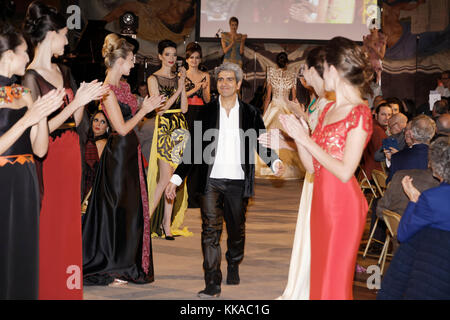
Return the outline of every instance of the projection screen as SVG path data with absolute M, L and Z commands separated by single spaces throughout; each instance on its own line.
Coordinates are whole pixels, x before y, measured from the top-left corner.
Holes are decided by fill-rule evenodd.
M 200 18 L 197 27 L 197 40 L 202 41 L 208 41 L 220 37 L 222 32 L 229 32 L 229 20 L 233 15 L 239 19 L 239 33 L 247 34 L 249 39 L 282 41 L 283 40 L 301 41 L 316 40 L 328 40 L 335 36 L 343 36 L 356 41 L 362 41 L 362 36 L 369 33 L 368 29 L 374 23 L 380 29 L 380 11 L 376 0 L 201 0 L 199 6 Z

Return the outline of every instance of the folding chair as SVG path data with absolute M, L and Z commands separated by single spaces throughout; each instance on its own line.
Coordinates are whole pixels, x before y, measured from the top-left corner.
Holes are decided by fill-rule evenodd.
M 388 254 L 389 244 L 395 240 L 397 236 L 397 232 L 401 217 L 398 213 L 385 209 L 383 212 L 383 218 L 388 230 L 385 243 L 382 250 L 378 263 L 379 266 L 381 262 L 381 274 L 383 274 L 386 258 L 388 255 L 392 258 L 393 254 Z
M 372 171 L 372 176 L 381 198 L 384 194 L 385 189 L 386 191 L 386 180 L 387 176 L 381 171 L 375 169 L 373 170 Z M 379 217 L 377 217 L 374 224 L 369 237 L 367 244 L 363 254 L 363 258 L 365 258 L 368 250 L 372 241 L 385 245 L 385 242 L 380 241 L 376 239 L 373 239 L 373 236 L 379 221 Z

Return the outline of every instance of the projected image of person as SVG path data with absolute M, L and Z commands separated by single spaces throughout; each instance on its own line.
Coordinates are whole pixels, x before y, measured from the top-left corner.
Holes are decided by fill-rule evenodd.
M 350 24 L 354 22 L 355 0 L 298 0 L 289 8 L 289 12 L 292 19 L 300 22 L 311 23 L 339 23 Z
M 362 97 L 370 92 L 370 83 L 373 73 L 366 53 L 354 42 L 342 36 L 331 39 L 326 48 L 326 53 L 324 65 L 324 89 L 336 93 L 336 102 L 329 103 L 320 114 L 317 126 L 311 136 L 307 124 L 303 118 L 300 122 L 294 115 L 282 115 L 280 119 L 287 133 L 295 140 L 300 157 L 307 171 L 314 174 L 314 191 L 312 197 L 310 226 L 311 238 L 310 300 L 353 299 L 352 289 L 357 253 L 363 232 L 368 208 L 367 202 L 354 176 L 364 149 L 372 134 L 372 116 L 369 108 L 364 102 Z
M 222 35 L 221 43 L 224 54 L 223 62 L 229 62 L 237 64 L 242 68 L 243 62 L 243 58 L 245 43 L 246 37 L 247 39 L 247 34 L 237 33 L 239 21 L 236 17 L 231 17 L 229 20 L 230 32 L 223 32 Z
M 296 92 L 297 76 L 293 72 L 288 70 L 287 66 L 289 62 L 286 52 L 280 52 L 276 57 L 277 68 L 268 67 L 267 73 L 266 96 L 264 103 L 264 111 L 263 120 L 267 129 L 282 129 L 282 125 L 279 121 L 279 114 L 291 114 L 289 107 L 289 102 L 296 99 Z M 285 165 L 285 172 L 281 178 L 286 179 L 291 179 L 302 178 L 305 172 L 297 153 L 295 150 L 284 149 L 279 151 Z M 273 178 L 274 175 L 271 169 L 257 156 L 255 171 L 255 175 L 260 178 Z

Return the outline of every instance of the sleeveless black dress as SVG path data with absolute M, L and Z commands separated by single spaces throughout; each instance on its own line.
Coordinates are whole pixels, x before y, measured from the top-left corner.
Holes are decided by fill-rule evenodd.
M 7 151 L 0 155 L 0 278 L 0 300 L 9 299 L 24 299 L 29 300 L 38 298 L 39 257 L 39 188 L 30 137 L 30 127 L 22 135 Z M 27 106 L 17 109 L 5 108 L 0 106 L 0 136 L 7 132 L 27 111 Z M 6 87 L 0 87 L 1 91 Z

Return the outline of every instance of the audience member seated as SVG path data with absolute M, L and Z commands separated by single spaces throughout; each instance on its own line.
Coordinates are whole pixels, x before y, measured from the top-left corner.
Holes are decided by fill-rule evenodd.
M 386 103 L 387 103 L 391 106 L 393 115 L 398 113 L 402 113 L 404 114 L 406 113 L 406 109 L 405 111 L 404 106 L 401 100 L 395 97 L 391 97 L 386 99 Z
M 416 117 L 416 107 L 414 101 L 410 99 L 407 98 L 402 100 L 403 107 L 406 112 L 405 114 L 408 118 L 408 120 L 412 119 L 415 115 Z
M 85 149 L 84 159 L 85 163 L 83 167 L 84 184 L 83 191 L 83 199 L 85 200 L 91 189 L 94 181 L 99 161 L 107 140 L 109 134 L 110 126 L 109 122 L 103 111 L 98 111 L 91 117 L 90 122 Z
M 393 147 L 389 147 L 389 149 L 385 149 L 383 145 L 375 153 L 375 161 L 382 162 L 388 159 L 390 165 L 390 159 L 392 154 L 402 150 L 406 147 L 405 136 L 405 129 L 407 125 L 408 120 L 406 116 L 402 113 L 398 113 L 392 115 L 388 122 L 388 131 L 391 135 L 387 138 L 393 138 L 397 143 L 398 149 Z
M 433 106 L 432 115 L 433 119 L 435 120 L 439 117 L 444 114 L 447 114 L 449 111 L 449 104 L 447 100 L 445 99 L 441 99 L 443 100 L 436 101 Z
M 387 137 L 386 131 L 388 122 L 392 115 L 392 109 L 389 104 L 383 103 L 378 106 L 376 110 L 375 117 L 373 120 L 373 132 L 370 140 L 365 149 L 363 154 L 363 158 L 362 167 L 369 179 L 371 179 L 373 169 L 382 170 L 380 162 L 375 161 L 375 152 L 382 147 L 382 140 Z
M 442 97 L 450 97 L 450 70 L 445 70 L 441 75 L 440 79 L 438 79 L 438 85 L 436 89 L 434 90 L 441 94 Z
M 419 115 L 411 121 L 411 126 L 410 133 L 412 142 L 412 146 L 410 148 L 406 148 L 392 155 L 391 160 L 391 165 L 389 169 L 389 175 L 386 181 L 388 184 L 393 176 L 398 170 L 415 169 L 428 169 L 428 154 L 429 144 L 435 133 L 436 125 L 434 121 L 429 117 L 425 115 Z
M 388 185 L 383 196 L 379 201 L 377 205 L 376 213 L 378 217 L 382 217 L 383 210 L 387 209 L 395 212 L 402 216 L 408 204 L 409 199 L 402 188 L 402 180 L 406 175 L 413 179 L 415 185 L 420 192 L 430 189 L 439 185 L 439 181 L 434 177 L 432 171 L 428 169 L 411 169 L 409 170 L 403 170 L 397 171 Z
M 422 192 L 418 191 L 416 182 L 409 176 L 405 176 L 402 180 L 403 189 L 410 200 L 400 222 L 398 230 L 398 238 L 399 242 L 405 242 L 421 229 L 428 226 L 433 228 L 450 231 L 450 139 L 447 137 L 441 137 L 432 143 L 429 154 L 430 166 L 434 175 L 441 183 L 438 187 L 432 188 Z
M 415 187 L 418 187 L 417 181 L 409 176 L 405 176 L 402 180 L 404 190 L 410 200 L 398 227 L 398 239 L 401 244 L 390 264 L 381 284 L 381 289 L 377 295 L 377 299 L 397 300 L 402 299 L 450 299 L 450 293 L 450 196 L 450 139 L 446 137 L 441 137 L 431 144 L 429 155 L 430 165 L 434 176 L 442 183 L 438 186 L 421 192 Z
M 440 137 L 445 136 L 450 136 L 450 114 L 442 114 L 436 121 L 436 134 L 432 141 L 433 141 Z

